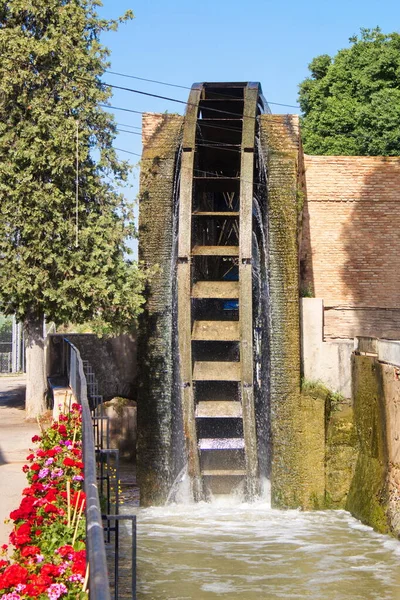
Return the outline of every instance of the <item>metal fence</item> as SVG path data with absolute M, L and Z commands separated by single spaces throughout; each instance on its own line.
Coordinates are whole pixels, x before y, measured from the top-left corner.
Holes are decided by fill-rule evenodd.
M 77 349 L 68 339 L 63 338 L 63 369 L 69 385 L 75 397 L 82 406 L 84 481 L 87 500 L 86 515 L 87 528 L 86 533 L 87 554 L 89 565 L 89 591 L 91 600 L 111 600 L 111 591 L 115 600 L 119 599 L 120 579 L 120 535 L 119 528 L 121 520 L 131 522 L 132 531 L 131 556 L 131 584 L 128 592 L 132 599 L 136 600 L 136 517 L 132 515 L 119 515 L 119 457 L 118 450 L 109 449 L 109 427 L 108 418 L 101 413 L 101 398 L 93 381 L 94 375 L 89 375 L 90 386 L 84 370 L 89 371 L 88 364 L 84 364 Z M 113 577 L 110 585 L 108 573 L 107 554 L 111 561 Z M 99 491 L 105 510 L 101 511 Z
M 15 317 L 7 317 L 3 315 L 0 315 L 0 373 L 16 373 L 25 371 L 25 356 L 24 337 L 22 324 L 16 321 Z

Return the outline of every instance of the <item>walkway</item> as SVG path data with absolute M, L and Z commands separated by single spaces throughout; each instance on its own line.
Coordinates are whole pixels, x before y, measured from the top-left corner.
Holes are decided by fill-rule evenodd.
M 0 376 L 0 510 L 0 545 L 8 542 L 8 536 L 12 528 L 12 523 L 4 524 L 4 519 L 8 518 L 10 512 L 19 506 L 22 490 L 26 485 L 26 475 L 21 471 L 29 449 L 32 445 L 31 440 L 32 436 L 38 433 L 38 427 L 36 423 L 29 423 L 25 421 L 25 376 Z

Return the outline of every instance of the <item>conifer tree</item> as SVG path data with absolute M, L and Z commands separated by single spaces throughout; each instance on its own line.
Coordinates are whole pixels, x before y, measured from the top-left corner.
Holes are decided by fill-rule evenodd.
M 126 260 L 127 241 L 133 234 L 131 207 L 120 191 L 127 180 L 128 163 L 119 160 L 112 145 L 117 130 L 112 116 L 100 106 L 108 101 L 111 91 L 99 80 L 107 66 L 108 50 L 99 41 L 102 32 L 116 29 L 119 24 L 132 17 L 130 11 L 115 21 L 101 19 L 96 11 L 101 4 L 98 0 L 0 0 L 0 286 L 0 312 L 13 313 L 24 323 L 27 340 L 27 417 L 34 417 L 45 409 L 44 395 L 46 386 L 43 355 L 43 320 L 83 322 L 98 317 L 115 328 L 129 328 L 141 307 L 142 276 L 133 262 Z

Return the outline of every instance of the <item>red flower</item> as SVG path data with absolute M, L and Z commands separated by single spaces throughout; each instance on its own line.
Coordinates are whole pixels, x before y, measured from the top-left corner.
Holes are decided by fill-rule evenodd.
M 55 488 L 50 488 L 44 497 L 48 502 L 52 502 L 56 500 L 58 495 L 58 490 Z
M 26 557 L 33 556 L 37 554 L 40 554 L 41 552 L 40 548 L 37 546 L 25 546 L 21 551 L 21 556 Z
M 1 570 L 4 566 L 9 565 L 9 562 L 6 560 L 0 559 L 0 568 Z
M 84 577 L 86 572 L 86 550 L 82 550 L 75 553 L 73 558 L 72 571 L 75 574 L 79 574 Z
M 60 425 L 58 428 L 59 433 L 64 437 L 67 435 L 67 430 L 65 426 L 66 425 Z
M 30 468 L 33 471 L 39 471 L 41 468 L 41 466 L 37 463 L 33 463 Z
M 42 438 L 40 436 L 36 435 L 32 437 L 32 442 L 35 442 L 33 443 L 41 441 Z
M 50 513 L 57 513 L 58 511 L 57 507 L 52 504 L 48 503 L 44 508 L 44 511 L 49 514 Z
M 59 548 L 56 551 L 60 556 L 64 558 L 65 557 L 69 554 L 74 553 L 74 550 L 72 546 L 70 545 L 64 545 Z
M 75 465 L 75 461 L 69 457 L 67 457 L 63 460 L 63 464 L 66 466 L 73 466 Z
M 1 577 L 3 585 L 3 588 L 11 587 L 20 583 L 26 583 L 28 576 L 28 571 L 23 567 L 17 564 L 13 564 L 6 568 Z
M 46 563 L 42 565 L 41 571 L 41 575 L 43 576 L 47 576 L 56 577 L 60 575 L 60 571 L 61 565 L 55 565 Z
M 26 460 L 31 461 L 34 459 L 35 455 L 33 454 L 29 454 L 26 458 Z

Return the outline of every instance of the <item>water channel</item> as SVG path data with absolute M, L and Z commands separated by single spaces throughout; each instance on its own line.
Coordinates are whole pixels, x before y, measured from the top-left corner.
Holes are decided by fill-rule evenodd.
M 302 512 L 298 510 L 280 511 L 271 509 L 266 500 L 248 504 L 232 498 L 211 503 L 177 504 L 154 508 L 138 509 L 138 600 L 211 600 L 216 599 L 264 600 L 286 599 L 343 600 L 392 600 L 400 598 L 400 542 L 388 536 L 378 534 L 343 511 Z

